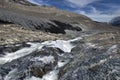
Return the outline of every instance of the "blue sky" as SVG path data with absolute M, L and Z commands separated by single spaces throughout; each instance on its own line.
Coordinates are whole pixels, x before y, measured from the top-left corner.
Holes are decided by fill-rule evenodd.
M 120 0 L 29 0 L 30 2 L 40 5 L 54 6 L 60 9 L 65 10 L 71 11 L 77 13 L 85 15 L 96 21 L 103 22 L 109 22 L 109 19 L 110 21 L 113 17 L 120 16 Z

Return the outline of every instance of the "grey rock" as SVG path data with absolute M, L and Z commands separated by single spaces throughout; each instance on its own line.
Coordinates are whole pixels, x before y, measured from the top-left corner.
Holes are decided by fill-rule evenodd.
M 38 30 L 54 33 L 63 33 L 64 34 L 66 29 L 71 30 L 81 31 L 81 28 L 77 27 L 73 27 L 71 24 L 55 20 L 51 20 L 43 18 L 38 18 L 33 16 L 29 16 L 22 14 L 16 13 L 9 10 L 4 9 L 0 9 L 0 20 L 4 22 L 13 23 L 18 24 L 31 29 L 34 30 Z
M 64 53 L 62 50 L 56 48 L 44 47 L 43 46 L 42 50 L 38 51 L 34 51 L 34 52 L 28 55 L 12 61 L 2 65 L 0 65 L 0 74 L 1 78 L 9 80 L 22 80 L 26 78 L 29 78 L 33 76 L 41 78 L 47 73 L 55 69 L 57 66 L 58 61 L 62 60 L 62 61 L 66 59 L 71 59 L 70 53 L 68 54 L 66 53 L 65 55 Z M 54 58 L 53 62 L 45 62 L 41 60 L 38 60 L 45 57 L 49 56 L 47 57 L 51 56 L 55 57 Z M 64 54 L 64 56 L 63 57 L 58 55 L 63 54 Z M 9 47 L 10 49 L 14 47 Z M 21 43 L 20 47 L 22 45 Z M 24 47 L 25 46 L 21 47 L 24 48 Z M 4 48 L 3 50 L 5 51 Z

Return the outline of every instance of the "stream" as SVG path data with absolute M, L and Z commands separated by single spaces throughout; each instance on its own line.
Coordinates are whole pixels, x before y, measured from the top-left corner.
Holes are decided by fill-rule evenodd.
M 114 40 L 109 41 L 110 36 L 106 37 L 98 37 L 95 40 L 95 36 L 93 37 L 92 38 L 93 34 L 85 34 L 74 39 L 66 40 L 47 41 L 43 42 L 26 42 L 12 45 L 8 45 L 0 46 L 0 80 L 98 80 L 96 79 L 105 80 L 120 80 L 120 47 L 119 42 L 118 44 L 116 40 L 114 43 Z M 94 41 L 87 41 L 86 42 L 85 37 L 90 38 L 86 40 L 92 39 Z M 97 33 L 97 37 L 99 34 L 101 33 Z
M 33 76 L 34 75 L 29 74 L 29 68 L 28 70 L 28 74 L 27 72 L 25 73 L 26 77 L 24 77 L 24 80 L 58 80 L 58 75 L 60 71 L 60 69 L 70 62 L 70 59 L 74 58 L 73 57 L 70 52 L 71 52 L 71 50 L 78 44 L 74 44 L 74 42 L 79 41 L 83 38 L 82 37 L 78 37 L 78 38 L 73 39 L 65 41 L 65 40 L 48 41 L 42 42 L 43 43 L 37 42 L 28 42 L 24 44 L 29 45 L 29 47 L 27 46 L 28 47 L 23 47 L 13 52 L 9 52 L 9 49 L 8 52 L 4 51 L 3 52 L 1 56 L 0 57 L 0 65 L 4 65 L 8 63 L 10 63 L 16 60 L 18 60 L 22 58 L 24 59 L 25 56 L 29 56 L 30 54 L 34 55 L 34 52 L 43 50 L 45 46 L 46 47 L 55 48 L 59 49 L 61 53 L 55 54 L 53 52 L 52 56 L 51 54 L 47 55 L 40 54 L 39 56 L 33 56 L 35 57 L 31 56 L 33 57 L 27 60 L 30 60 L 26 63 L 31 62 L 38 62 L 35 64 L 38 65 L 40 64 L 36 64 L 39 63 L 45 65 L 51 66 L 51 64 L 53 64 L 52 69 L 49 70 L 51 71 L 47 71 L 41 78 Z M 8 73 L 9 74 L 4 75 L 4 78 L 0 77 L 1 78 L 0 80 L 18 80 L 18 78 L 16 78 L 17 74 L 19 74 L 19 68 L 18 66 L 16 67 L 11 69 Z M 17 47 L 21 45 L 22 44 L 16 44 L 15 46 Z M 59 59 L 55 59 L 56 56 L 60 58 Z M 18 62 L 17 65 L 19 64 Z M 45 67 L 44 65 L 43 67 Z M 1 74 L 0 76 L 2 76 Z

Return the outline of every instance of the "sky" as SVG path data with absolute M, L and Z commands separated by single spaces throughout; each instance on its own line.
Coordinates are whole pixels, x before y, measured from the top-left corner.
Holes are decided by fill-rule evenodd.
M 100 22 L 108 22 L 113 18 L 119 16 L 120 16 L 120 0 L 27 0 L 29 1 L 36 4 L 41 5 L 53 6 L 63 10 L 71 11 L 76 13 L 85 15 L 91 18 L 92 20 Z

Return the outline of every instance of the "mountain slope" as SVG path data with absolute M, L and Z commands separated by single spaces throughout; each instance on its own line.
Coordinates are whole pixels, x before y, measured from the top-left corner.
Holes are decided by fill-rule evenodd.
M 105 24 L 103 23 L 98 23 L 93 21 L 87 17 L 83 15 L 73 13 L 61 10 L 59 10 L 53 7 L 47 7 L 41 6 L 41 7 L 34 5 L 31 4 L 31 2 L 29 6 L 28 4 L 30 3 L 25 0 L 19 0 L 21 1 L 13 0 L 6 0 L 8 1 L 4 1 L 4 4 L 0 4 L 1 5 L 0 10 L 0 20 L 17 24 L 19 24 L 25 27 L 31 28 L 33 30 L 40 30 L 55 33 L 65 33 L 65 30 L 85 31 L 90 30 L 118 30 L 116 29 L 115 29 L 111 26 L 107 24 L 104 25 L 106 26 L 102 26 Z

